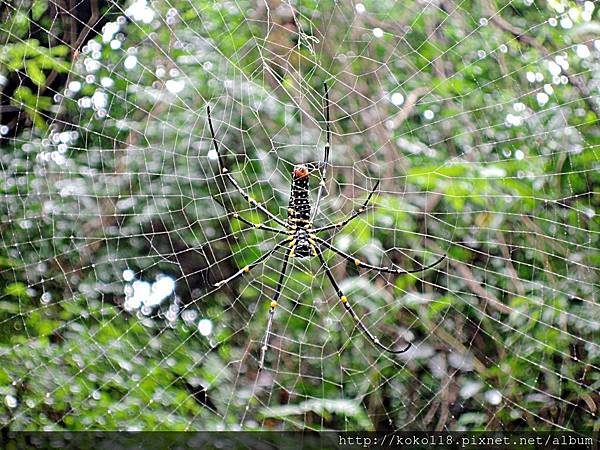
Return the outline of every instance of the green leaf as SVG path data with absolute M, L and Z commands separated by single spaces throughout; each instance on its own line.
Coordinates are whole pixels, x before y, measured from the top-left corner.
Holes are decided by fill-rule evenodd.
M 10 284 L 5 287 L 5 294 L 8 295 L 16 297 L 25 297 L 27 294 L 27 288 L 25 284 L 21 282 L 15 282 Z
M 28 60 L 25 64 L 27 74 L 34 84 L 40 87 L 44 85 L 46 81 L 46 77 L 43 71 L 42 71 L 34 60 Z
M 33 20 L 37 21 L 41 18 L 43 14 L 48 8 L 48 2 L 45 0 L 34 0 L 32 4 L 31 11 L 31 15 L 33 19 Z
M 58 45 L 56 46 L 55 46 L 50 49 L 50 53 L 54 56 L 58 56 L 62 57 L 67 56 L 70 52 L 70 48 L 66 45 Z
M 12 314 L 17 314 L 19 311 L 19 306 L 17 302 L 9 301 L 3 301 L 1 302 L 0 303 L 0 311 L 4 311 L 9 313 Z

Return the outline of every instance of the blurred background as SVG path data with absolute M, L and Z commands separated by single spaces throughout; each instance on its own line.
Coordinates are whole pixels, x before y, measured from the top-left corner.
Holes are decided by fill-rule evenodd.
M 600 164 L 600 19 L 596 2 L 557 0 L 310 1 L 102 0 L 24 0 L 0 3 L 0 426 L 12 430 L 449 430 L 598 429 L 600 374 L 599 244 Z M 323 85 L 329 83 L 333 143 L 326 191 L 316 223 L 327 226 L 359 207 L 379 179 L 371 209 L 331 238 L 339 248 L 371 263 L 414 269 L 448 255 L 443 264 L 422 273 L 398 276 L 365 271 L 325 250 L 331 270 L 363 321 L 389 347 L 413 346 L 403 355 L 384 354 L 363 336 L 339 302 L 317 258 L 293 260 L 276 315 L 264 371 L 257 370 L 271 300 L 284 258 L 279 251 L 252 272 L 217 290 L 211 286 L 268 251 L 283 237 L 236 222 L 228 210 L 260 223 L 266 220 L 220 175 L 207 124 L 206 107 L 211 105 L 216 134 L 232 176 L 273 213 L 286 218 L 293 164 L 322 160 L 325 137 Z M 310 177 L 313 195 L 319 179 Z

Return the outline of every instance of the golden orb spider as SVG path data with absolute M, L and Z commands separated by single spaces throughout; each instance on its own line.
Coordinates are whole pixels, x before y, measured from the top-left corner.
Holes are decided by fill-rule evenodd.
M 347 296 L 343 293 L 333 275 L 321 251 L 322 246 L 350 261 L 358 267 L 381 272 L 397 274 L 405 274 L 423 272 L 437 265 L 445 259 L 444 255 L 431 264 L 414 270 L 397 269 L 392 267 L 380 267 L 369 264 L 337 248 L 316 234 L 333 229 L 338 231 L 366 210 L 370 200 L 379 185 L 379 180 L 370 192 L 362 206 L 339 222 L 315 228 L 313 224 L 321 202 L 331 146 L 330 113 L 328 87 L 324 83 L 324 113 L 326 121 L 326 141 L 318 191 L 314 208 L 310 205 L 309 194 L 309 166 L 305 164 L 295 165 L 292 172 L 292 184 L 287 219 L 284 221 L 272 213 L 263 205 L 252 197 L 237 182 L 225 166 L 215 134 L 209 106 L 207 106 L 208 122 L 221 174 L 226 177 L 247 202 L 283 228 L 281 229 L 251 222 L 234 212 L 233 217 L 254 228 L 264 230 L 278 234 L 286 234 L 287 238 L 281 241 L 270 250 L 248 265 L 240 269 L 231 276 L 212 285 L 218 288 L 244 274 L 263 262 L 277 250 L 286 247 L 282 268 L 270 306 L 268 321 L 260 357 L 259 370 L 263 369 L 266 352 L 268 348 L 273 318 L 285 279 L 289 259 L 293 257 L 302 258 L 317 256 L 340 300 L 357 325 L 373 344 L 387 352 L 397 354 L 405 352 L 411 347 L 411 343 L 399 350 L 394 350 L 383 345 L 377 337 L 371 333 L 351 306 Z

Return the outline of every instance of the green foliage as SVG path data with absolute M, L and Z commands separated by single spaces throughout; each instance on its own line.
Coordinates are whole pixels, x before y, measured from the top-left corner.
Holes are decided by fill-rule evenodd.
M 43 47 L 36 39 L 30 39 L 4 45 L 0 53 L 0 72 L 14 72 L 23 74 L 38 88 L 43 88 L 47 80 L 46 73 L 53 71 L 57 73 L 67 73 L 70 69 L 70 64 L 67 63 L 65 58 L 70 52 L 66 45 L 57 45 L 50 48 Z M 19 86 L 14 92 L 11 100 L 14 105 L 23 108 L 31 118 L 35 127 L 44 130 L 48 129 L 43 115 L 52 107 L 52 99 L 47 96 L 42 96 L 35 93 L 27 86 Z M 39 13 L 41 5 L 34 5 L 33 13 Z

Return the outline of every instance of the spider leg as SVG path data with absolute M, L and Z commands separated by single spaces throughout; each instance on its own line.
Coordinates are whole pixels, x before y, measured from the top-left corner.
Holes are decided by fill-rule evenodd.
M 250 272 L 250 270 L 258 265 L 264 261 L 278 249 L 292 242 L 292 238 L 281 241 L 277 244 L 270 250 L 264 254 L 248 265 L 240 269 L 229 277 L 218 282 L 212 286 L 216 288 L 220 288 L 223 285 L 228 283 L 242 275 L 246 273 Z
M 397 274 L 409 274 L 422 272 L 434 267 L 443 261 L 448 256 L 445 254 L 434 262 L 426 266 L 422 266 L 417 269 L 408 270 L 402 269 L 396 269 L 392 267 L 383 267 L 371 265 L 337 248 L 323 239 L 318 237 L 315 237 L 318 242 L 332 251 L 350 261 L 354 263 L 358 267 L 360 267 L 381 272 Z
M 214 147 L 217 153 L 220 172 L 226 177 L 248 203 L 255 207 L 266 215 L 272 220 L 284 227 L 286 226 L 285 222 L 276 216 L 260 203 L 249 195 L 237 182 L 225 166 L 223 160 L 217 140 L 215 136 L 210 110 L 210 106 L 207 105 L 207 114 L 209 126 Z
M 356 210 L 355 210 L 347 217 L 343 220 L 339 222 L 329 225 L 317 228 L 313 230 L 313 233 L 317 233 L 322 231 L 326 231 L 332 229 L 337 229 L 342 228 L 358 216 L 363 213 L 367 210 L 367 206 L 378 187 L 380 182 L 377 180 L 376 184 L 370 192 L 362 206 Z
M 327 139 L 324 150 L 324 155 L 323 164 L 316 201 L 310 218 L 310 222 L 313 222 L 319 209 L 323 191 L 325 187 L 325 182 L 331 144 L 330 114 L 328 87 L 326 83 L 324 83 L 324 114 L 326 121 L 326 139 Z
M 230 210 L 224 203 L 217 199 L 217 197 L 213 197 L 215 201 L 221 205 L 226 211 L 236 219 L 237 219 L 249 226 L 256 229 L 260 229 L 268 231 L 279 234 L 286 233 L 286 230 L 282 230 L 272 227 L 264 225 L 264 223 L 255 223 L 243 217 L 238 213 Z
M 238 214 L 239 213 L 231 212 L 232 216 L 237 219 L 249 226 L 254 227 L 252 228 L 258 229 L 265 230 L 270 232 L 279 234 L 284 233 L 288 233 L 284 230 L 281 230 L 276 228 L 267 226 L 262 223 L 254 223 Z
M 293 247 L 290 247 L 286 252 L 283 263 L 278 282 L 276 286 L 276 290 L 270 305 L 269 315 L 268 320 L 265 337 L 261 349 L 261 355 L 259 365 L 259 371 L 263 369 L 266 352 L 268 349 L 270 335 L 271 333 L 273 317 L 278 304 L 278 300 L 282 290 L 285 277 L 286 271 Z
M 383 345 L 378 338 L 374 336 L 364 324 L 349 303 L 348 298 L 344 295 L 334 277 L 320 249 L 315 246 L 313 248 L 316 252 L 321 262 L 328 277 L 343 305 L 350 314 L 359 328 L 369 339 L 373 344 L 387 352 L 395 354 L 405 353 L 412 345 L 409 341 L 408 345 L 404 349 L 398 350 L 393 350 Z

